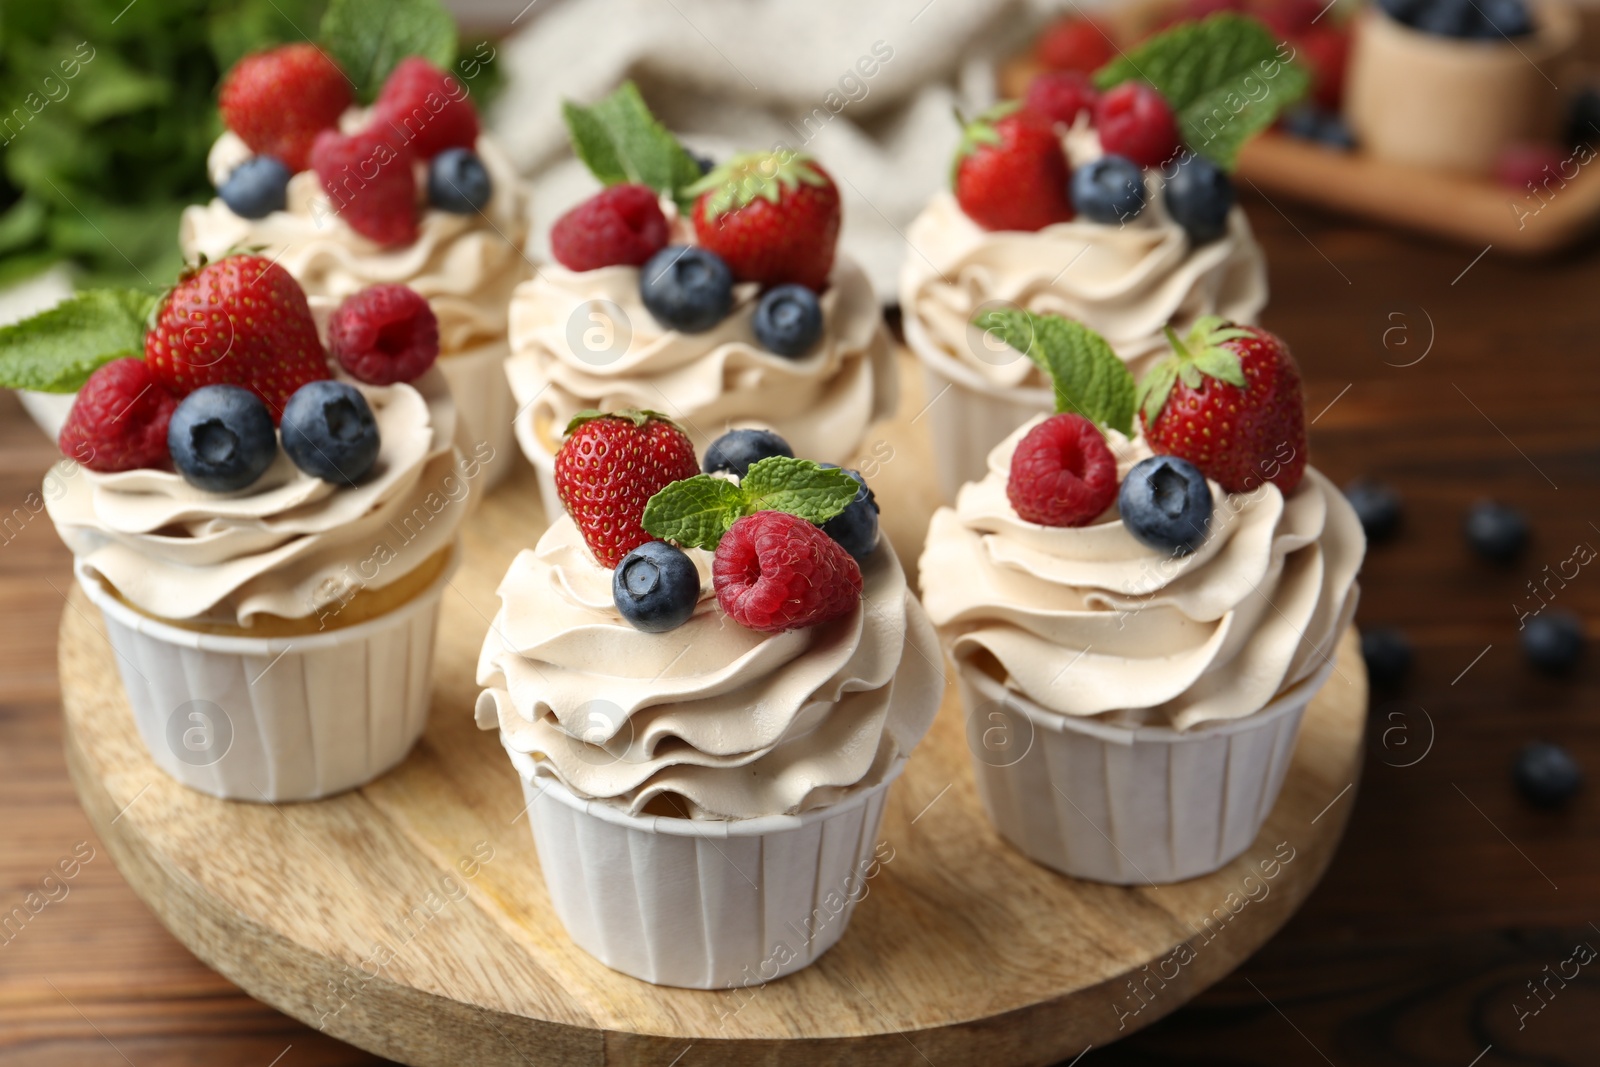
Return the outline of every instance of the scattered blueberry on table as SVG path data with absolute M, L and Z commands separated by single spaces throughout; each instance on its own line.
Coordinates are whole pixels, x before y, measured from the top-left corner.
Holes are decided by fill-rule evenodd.
M 1558 744 L 1536 740 L 1520 750 L 1515 759 L 1512 772 L 1516 788 L 1530 803 L 1543 808 L 1556 808 L 1562 806 L 1581 789 L 1584 777 L 1581 767 L 1567 750 Z

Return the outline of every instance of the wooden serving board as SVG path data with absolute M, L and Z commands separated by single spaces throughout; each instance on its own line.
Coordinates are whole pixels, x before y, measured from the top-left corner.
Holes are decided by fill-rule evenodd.
M 186 947 L 252 995 L 334 1036 L 403 1063 L 444 1067 L 633 1064 L 1046 1064 L 1069 1059 L 1157 1020 L 1227 973 L 1271 936 L 1304 900 L 1328 866 L 1354 801 L 1366 712 L 1366 681 L 1353 631 L 1339 644 L 1339 672 L 1310 707 L 1279 802 L 1253 848 L 1216 875 L 1173 886 L 1120 888 L 1071 880 L 1031 863 L 996 837 L 979 807 L 953 686 L 931 733 L 893 789 L 880 836 L 888 855 L 840 944 L 807 971 L 739 994 L 657 988 L 608 970 L 570 943 L 551 909 L 529 833 L 518 781 L 495 736 L 473 726 L 476 655 L 497 603 L 493 591 L 514 553 L 534 543 L 543 525 L 530 470 L 522 465 L 469 522 L 464 566 L 445 594 L 432 718 L 425 736 L 403 766 L 359 791 L 318 803 L 278 806 L 223 802 L 180 787 L 153 764 L 138 738 L 98 615 L 76 589 L 62 618 L 59 648 L 68 764 L 84 808 L 125 878 Z M 884 467 L 875 482 L 896 549 L 914 562 L 934 497 L 909 471 L 925 470 L 927 443 L 902 422 L 866 446 Z

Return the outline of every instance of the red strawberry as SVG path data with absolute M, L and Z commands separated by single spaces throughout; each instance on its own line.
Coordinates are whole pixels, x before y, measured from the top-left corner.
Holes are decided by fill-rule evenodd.
M 395 146 L 382 129 L 372 128 L 348 136 L 326 130 L 315 139 L 310 159 L 336 212 L 353 230 L 386 247 L 410 244 L 417 238 L 418 218 L 417 190 L 410 151 Z
M 1073 527 L 1087 525 L 1106 511 L 1118 494 L 1118 467 L 1100 429 L 1088 419 L 1075 413 L 1060 413 L 1043 421 L 1024 436 L 1013 453 L 1007 485 L 1007 498 L 1022 520 L 1053 527 Z
M 641 266 L 667 243 L 669 228 L 655 191 L 643 185 L 621 184 L 605 189 L 560 217 L 553 226 L 550 239 L 553 255 L 564 266 L 573 271 L 586 271 L 614 265 Z
M 670 483 L 695 476 L 700 471 L 691 441 L 675 424 L 657 413 L 645 411 L 581 412 L 567 425 L 567 438 L 555 457 L 554 478 L 558 496 L 600 565 L 614 569 L 631 550 L 654 539 L 641 525 L 644 508 L 650 497 Z
M 283 267 L 256 255 L 234 255 L 185 273 L 159 309 L 154 327 L 145 336 L 145 359 L 153 378 L 180 399 L 201 386 L 224 384 L 243 386 L 258 394 L 278 421 L 288 398 L 307 382 L 330 378 L 329 368 L 304 291 Z
M 1179 148 L 1180 138 L 1176 119 L 1168 103 L 1155 88 L 1142 82 L 1123 82 L 1099 98 L 1094 118 L 1104 152 L 1126 157 L 1142 167 L 1156 167 L 1171 159 Z
M 256 153 L 274 156 L 296 171 L 308 168 L 312 143 L 319 132 L 336 127 L 340 117 L 352 100 L 349 82 L 332 59 L 312 44 L 293 44 L 245 56 L 230 70 L 221 87 L 219 101 L 223 121 Z
M 415 381 L 434 364 L 440 349 L 437 318 L 425 299 L 411 288 L 398 284 L 372 286 L 345 299 L 328 322 L 329 349 L 342 367 L 361 382 L 381 385 Z
M 760 511 L 737 520 L 720 541 L 713 560 L 713 582 L 720 606 L 736 622 L 756 631 L 776 633 L 821 624 L 850 614 L 860 601 L 863 582 L 858 563 L 835 541 L 814 524 L 784 511 Z
M 691 212 L 699 243 L 724 259 L 738 280 L 759 282 L 767 286 L 793 282 L 820 292 L 826 288 L 834 259 L 841 218 L 840 195 L 829 174 L 808 157 L 787 150 L 771 153 L 749 153 L 733 156 L 687 190 L 698 197 Z
M 409 147 L 416 156 L 427 160 L 447 148 L 457 147 L 473 149 L 479 135 L 479 119 L 463 83 L 420 57 L 412 56 L 401 61 L 386 81 L 374 105 L 374 126 L 383 126 L 392 143 Z
M 57 440 L 62 454 L 92 470 L 107 472 L 147 468 L 171 469 L 166 437 L 170 419 L 178 400 L 157 382 L 144 362 L 128 356 L 107 363 L 92 373 L 75 399 Z
M 1297 366 L 1283 340 L 1258 327 L 1238 327 L 1213 316 L 1200 319 L 1186 340 L 1167 330 L 1174 354 L 1150 370 L 1140 384 L 1141 419 L 1148 444 L 1157 452 L 1185 458 L 1229 492 L 1248 492 L 1269 481 L 1287 495 L 1301 482 L 1308 458 L 1301 380 Z
M 1338 112 L 1342 105 L 1351 42 L 1348 30 L 1335 26 L 1317 26 L 1293 40 L 1298 57 L 1312 72 L 1312 98 L 1317 105 L 1329 111 Z
M 1076 17 L 1065 17 L 1048 26 L 1035 43 L 1035 56 L 1046 68 L 1091 73 L 1110 61 L 1115 56 L 1115 48 L 1107 33 L 1092 20 Z
M 954 168 L 954 192 L 964 212 L 986 230 L 1036 231 L 1048 225 L 1072 219 L 1074 212 L 1069 193 L 1070 166 L 1051 119 L 1013 102 L 1000 105 L 966 125 Z
M 1098 99 L 1098 94 L 1088 76 L 1079 71 L 1044 71 L 1034 77 L 1028 88 L 1024 103 L 1026 108 L 1048 117 L 1054 121 L 1071 125 L 1083 111 L 1092 114 Z

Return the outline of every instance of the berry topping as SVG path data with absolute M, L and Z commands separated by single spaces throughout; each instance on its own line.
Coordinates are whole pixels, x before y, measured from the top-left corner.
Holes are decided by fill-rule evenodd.
M 1535 806 L 1552 809 L 1562 806 L 1581 789 L 1584 779 L 1582 769 L 1568 751 L 1560 745 L 1547 742 L 1532 742 L 1520 750 L 1513 765 L 1513 782 L 1523 797 Z
M 416 185 L 410 152 L 396 147 L 383 130 L 371 129 L 347 136 L 330 130 L 318 135 L 311 152 L 311 164 L 318 175 L 336 214 L 358 233 L 385 247 L 413 243 L 417 235 Z
M 370 406 L 361 391 L 348 383 L 329 380 L 309 383 L 293 395 L 285 409 L 282 422 L 283 449 L 298 469 L 333 485 L 355 485 L 372 470 L 380 451 L 379 429 Z
M 233 170 L 219 188 L 219 196 L 233 213 L 243 218 L 254 219 L 262 218 L 274 211 L 283 210 L 287 204 L 287 185 L 292 175 L 288 167 L 273 156 L 260 155 L 249 158 Z
M 1258 327 L 1235 327 L 1214 316 L 1199 320 L 1186 342 L 1167 329 L 1175 353 L 1150 370 L 1140 384 L 1140 413 L 1146 438 L 1153 450 L 1187 459 L 1228 492 L 1248 492 L 1268 481 L 1288 495 L 1302 480 L 1306 464 L 1306 435 L 1301 382 L 1297 367 L 1284 341 Z
M 1480 500 L 1469 510 L 1464 523 L 1464 534 L 1471 547 L 1482 557 L 1494 563 L 1505 564 L 1512 562 L 1524 551 L 1529 538 L 1529 527 L 1526 517 L 1518 510 L 1491 500 Z
M 1179 163 L 1163 188 L 1164 200 L 1168 213 L 1184 230 L 1194 246 L 1206 244 L 1223 236 L 1227 230 L 1229 215 L 1235 201 L 1235 191 L 1231 178 L 1219 166 L 1202 156 L 1192 156 Z
M 738 519 L 722 537 L 714 555 L 713 580 L 719 603 L 729 617 L 749 629 L 772 633 L 817 625 L 852 614 L 861 597 L 862 577 L 858 564 L 840 544 L 806 519 L 780 511 L 761 511 Z
M 762 429 L 734 429 L 721 436 L 707 449 L 702 462 L 702 469 L 709 474 L 721 471 L 730 472 L 742 478 L 750 466 L 764 459 L 775 456 L 793 458 L 794 454 L 789 444 L 773 431 Z
M 1398 532 L 1402 519 L 1402 507 L 1399 495 L 1388 485 L 1366 479 L 1358 479 L 1345 487 L 1344 494 L 1356 513 L 1369 543 L 1374 544 L 1389 540 Z
M 226 76 L 220 90 L 219 101 L 223 122 L 257 154 L 274 156 L 296 172 L 307 168 L 312 144 L 319 132 L 334 128 L 352 101 L 350 84 L 333 60 L 314 45 L 302 43 L 288 45 L 243 57 Z
M 752 325 L 757 338 L 765 348 L 778 355 L 791 358 L 803 357 L 815 344 L 823 331 L 823 313 L 815 291 L 800 285 L 786 284 L 768 290 L 761 298 L 754 313 Z
M 144 361 L 129 357 L 109 361 L 93 372 L 77 395 L 57 439 L 61 453 L 90 469 L 105 472 L 168 467 L 167 427 L 178 401 L 155 380 Z
M 696 567 L 683 550 L 661 541 L 649 541 L 632 550 L 615 569 L 613 577 L 614 604 L 622 618 L 638 630 L 654 633 L 669 631 L 682 625 L 692 616 L 698 603 L 701 583 Z
M 234 255 L 206 265 L 182 277 L 159 308 L 154 326 L 145 337 L 145 360 L 154 379 L 179 398 L 206 385 L 233 384 L 252 390 L 265 402 L 276 420 L 290 397 L 307 382 L 329 377 L 328 365 L 305 294 L 293 277 L 280 265 L 254 255 Z
M 556 260 L 570 270 L 585 271 L 620 265 L 640 267 L 666 246 L 669 226 L 656 193 L 645 185 L 619 184 L 605 189 L 572 209 L 555 222 L 551 232 L 551 247 Z
M 1086 73 L 1092 73 L 1111 60 L 1115 53 L 1113 43 L 1105 30 L 1089 19 L 1069 16 L 1052 23 L 1039 37 L 1034 48 L 1036 58 L 1048 68 Z
M 1503 186 L 1512 190 L 1544 196 L 1547 188 L 1560 188 L 1565 179 L 1559 176 L 1569 154 L 1549 143 L 1519 143 L 1506 146 L 1496 157 L 1493 169 L 1494 178 Z
M 429 159 L 449 148 L 474 148 L 479 134 L 479 120 L 475 109 L 468 98 L 468 90 L 460 81 L 418 56 L 410 56 L 400 62 L 386 81 L 374 105 L 373 116 L 374 125 L 388 128 L 384 131 L 397 143 L 407 145 L 418 158 Z
M 378 385 L 415 381 L 433 365 L 439 353 L 439 334 L 436 316 L 424 298 L 406 285 L 393 284 L 370 287 L 347 298 L 331 316 L 328 326 L 329 349 L 340 365 L 361 382 Z
M 1398 686 L 1410 671 L 1413 660 L 1413 648 L 1410 640 L 1401 630 L 1385 627 L 1375 627 L 1361 632 L 1361 649 L 1370 681 L 1377 687 L 1392 688 Z
M 965 126 L 954 169 L 954 193 L 964 213 L 986 230 L 1036 231 L 1053 223 L 1070 220 L 1074 214 L 1068 191 L 1070 168 L 1051 118 L 1011 103 L 1000 105 Z
M 840 195 L 830 175 L 810 158 L 785 149 L 774 153 L 749 153 L 733 156 L 687 189 L 687 194 L 696 197 L 691 214 L 699 243 L 722 257 L 738 280 L 759 282 L 766 287 L 791 282 L 819 291 L 826 288 L 833 264 L 841 219 Z
M 1095 110 L 1095 123 L 1105 152 L 1126 157 L 1142 167 L 1157 167 L 1171 159 L 1179 148 L 1179 132 L 1172 109 L 1162 95 L 1149 84 L 1130 80 L 1117 86 L 1100 97 Z
M 1318 143 L 1328 148 L 1343 151 L 1352 151 L 1356 146 L 1355 137 L 1339 114 L 1326 111 L 1313 105 L 1302 105 L 1285 113 L 1282 120 L 1282 130 L 1293 137 Z
M 1022 520 L 1050 527 L 1074 527 L 1087 525 L 1106 511 L 1118 494 L 1117 463 L 1097 425 L 1080 415 L 1063 412 L 1046 419 L 1027 433 L 1017 445 L 1011 461 L 1006 497 Z
M 1314 27 L 1293 39 L 1297 58 L 1310 68 L 1312 79 L 1311 99 L 1319 106 L 1336 115 L 1342 107 L 1351 43 L 1350 33 L 1344 27 L 1323 25 Z
M 860 487 L 854 499 L 842 512 L 822 525 L 822 530 L 835 540 L 860 564 L 877 548 L 879 537 L 879 506 L 872 491 L 861 474 L 855 470 L 844 470 Z M 832 464 L 819 464 L 824 468 L 837 466 Z
M 1422 32 L 1442 36 L 1491 40 L 1520 37 L 1534 31 L 1533 18 L 1524 0 L 1397 0 L 1378 0 L 1378 6 L 1393 18 Z
M 1104 224 L 1119 224 L 1132 220 L 1143 211 L 1146 201 L 1146 187 L 1142 169 L 1124 157 L 1108 155 L 1088 163 L 1073 174 L 1071 182 L 1072 199 L 1077 213 L 1091 221 Z
M 229 385 L 201 387 L 179 402 L 169 423 L 167 443 L 174 466 L 187 482 L 208 492 L 231 493 L 250 487 L 272 465 L 277 453 L 277 438 L 270 413 L 259 397 L 247 389 Z
M 1158 455 L 1146 459 L 1135 465 L 1123 480 L 1118 497 L 1119 510 L 1125 527 L 1140 543 L 1181 556 L 1192 554 L 1205 540 L 1213 510 L 1212 496 L 1204 475 L 1191 463 L 1178 457 Z
M 685 333 L 702 333 L 715 327 L 727 317 L 733 305 L 733 277 L 727 264 L 715 253 L 705 248 L 689 245 L 675 245 L 664 248 L 649 259 L 641 269 L 639 280 L 641 300 L 654 317 L 665 327 Z
M 1087 75 L 1073 70 L 1044 71 L 1035 76 L 1030 83 L 1024 99 L 1025 107 L 1056 122 L 1071 125 L 1081 113 L 1093 114 L 1099 96 Z
M 576 416 L 567 428 L 568 436 L 555 457 L 554 477 L 557 494 L 598 563 L 612 569 L 632 550 L 654 538 L 641 525 L 646 503 L 663 487 L 699 473 L 693 446 L 683 431 L 664 417 L 651 412 L 629 411 L 604 414 L 589 411 Z
M 492 181 L 481 159 L 467 148 L 451 148 L 437 154 L 429 163 L 427 183 L 428 201 L 434 207 L 450 213 L 470 215 L 480 212 L 490 203 L 493 191 Z
M 1521 630 L 1521 644 L 1525 656 L 1531 665 L 1549 674 L 1564 674 L 1574 667 L 1581 655 L 1585 644 L 1585 633 L 1581 618 L 1569 612 L 1552 610 L 1527 618 Z

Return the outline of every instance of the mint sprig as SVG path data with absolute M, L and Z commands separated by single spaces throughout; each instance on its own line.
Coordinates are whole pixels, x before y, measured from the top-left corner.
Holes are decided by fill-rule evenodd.
M 81 292 L 51 309 L 0 329 L 0 386 L 54 393 L 75 393 L 99 366 L 126 355 L 142 359 L 147 320 L 157 297 L 137 290 L 100 289 Z
M 693 202 L 685 191 L 702 177 L 698 163 L 649 110 L 634 83 L 630 81 L 588 108 L 566 100 L 563 104 L 563 115 L 575 153 L 600 182 L 608 186 L 623 183 L 637 183 L 671 196 L 685 209 Z
M 1183 23 L 1150 39 L 1109 63 L 1094 75 L 1095 86 L 1103 92 L 1131 79 L 1145 81 L 1160 91 L 1174 110 L 1185 144 L 1230 171 L 1235 166 L 1239 150 L 1250 138 L 1270 127 L 1281 111 L 1299 101 L 1310 88 L 1310 76 L 1303 66 L 1283 57 L 1277 37 L 1263 24 L 1250 17 L 1224 12 L 1199 21 Z
M 1131 435 L 1135 403 L 1136 385 L 1132 375 L 1109 344 L 1099 335 L 1081 323 L 1056 315 L 1039 315 L 1019 308 L 984 312 L 974 320 L 975 327 L 995 335 L 1030 358 L 1053 381 L 1057 412 L 1074 412 L 1126 435 Z
M 453 17 L 438 0 L 388 0 L 379 7 L 366 0 L 331 0 L 320 23 L 320 43 L 353 83 L 358 100 L 366 104 L 375 99 L 390 74 L 401 61 L 411 55 L 421 56 L 440 70 L 449 70 L 457 54 L 457 32 Z
M 649 499 L 643 512 L 642 525 L 652 536 L 684 546 L 714 550 L 728 530 L 740 519 L 760 511 L 783 511 L 819 525 L 841 513 L 856 497 L 860 485 L 840 468 L 825 468 L 809 460 L 778 456 L 766 458 L 752 465 L 739 484 L 705 474 L 671 483 Z

